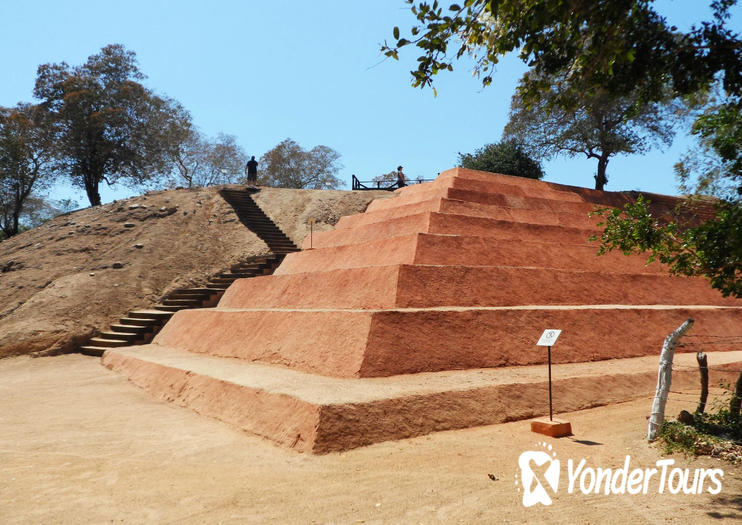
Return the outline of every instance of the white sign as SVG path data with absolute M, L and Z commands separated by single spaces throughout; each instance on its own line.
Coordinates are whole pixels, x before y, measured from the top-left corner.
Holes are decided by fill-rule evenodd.
M 556 341 L 561 333 L 561 330 L 553 329 L 546 329 L 542 334 L 540 338 L 537 343 L 537 346 L 553 346 Z

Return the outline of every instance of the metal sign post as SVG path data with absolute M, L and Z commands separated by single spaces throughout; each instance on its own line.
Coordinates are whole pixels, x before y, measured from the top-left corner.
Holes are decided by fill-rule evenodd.
M 549 416 L 550 421 L 553 421 L 552 383 L 551 360 L 551 347 L 556 341 L 561 333 L 561 330 L 548 329 L 543 332 L 536 346 L 547 346 L 548 350 L 548 370 L 549 392 Z
M 531 427 L 532 431 L 555 437 L 560 437 L 566 435 L 571 435 L 571 425 L 567 422 L 553 420 L 552 374 L 551 359 L 551 348 L 555 343 L 561 334 L 561 330 L 553 329 L 547 329 L 542 334 L 536 346 L 547 346 L 547 351 L 549 398 L 549 421 L 536 420 L 531 422 Z
M 311 218 L 309 219 L 310 231 L 310 249 L 313 249 L 313 227 L 316 221 L 316 219 L 315 218 Z
M 551 362 L 551 346 L 548 346 L 548 370 L 549 392 L 549 411 L 550 421 L 553 421 L 553 414 L 552 391 L 552 385 Z

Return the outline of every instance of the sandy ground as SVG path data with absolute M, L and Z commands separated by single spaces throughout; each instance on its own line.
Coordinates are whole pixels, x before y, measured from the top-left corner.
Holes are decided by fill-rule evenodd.
M 315 456 L 288 451 L 177 406 L 155 400 L 122 377 L 101 367 L 96 358 L 69 355 L 43 358 L 15 357 L 0 362 L 0 523 L 492 523 L 505 522 L 604 523 L 715 523 L 742 519 L 742 468 L 708 458 L 673 457 L 682 468 L 724 468 L 723 491 L 717 495 L 652 494 L 632 496 L 566 494 L 565 472 L 552 506 L 523 507 L 515 483 L 518 456 L 542 440 L 552 445 L 562 463 L 583 458 L 593 467 L 620 468 L 629 453 L 633 467 L 652 467 L 662 454 L 644 441 L 649 399 L 562 415 L 571 421 L 576 436 L 555 440 L 532 434 L 526 421 L 435 434 L 414 439 L 384 443 L 340 454 Z M 672 394 L 667 413 L 673 414 L 696 403 L 694 397 Z

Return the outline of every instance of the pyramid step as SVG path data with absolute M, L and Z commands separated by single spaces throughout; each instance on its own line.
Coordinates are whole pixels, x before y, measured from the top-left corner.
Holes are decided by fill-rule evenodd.
M 129 376 L 138 385 L 159 398 L 168 399 L 208 416 L 216 418 L 300 452 L 324 453 L 341 451 L 384 441 L 413 437 L 439 431 L 487 425 L 541 416 L 548 412 L 548 403 L 544 403 L 544 365 L 509 368 L 472 369 L 368 379 L 327 377 L 282 367 L 267 366 L 258 363 L 193 354 L 160 345 L 107 351 L 102 362 L 105 367 Z M 650 395 L 655 391 L 657 362 L 656 356 L 553 365 L 555 399 L 559 399 L 561 413 L 630 400 Z M 697 389 L 698 375 L 694 354 L 679 354 L 674 357 L 679 368 L 673 372 L 673 389 Z M 709 360 L 719 365 L 741 368 L 742 352 L 710 352 Z M 734 372 L 720 372 L 723 378 L 734 379 Z M 166 369 L 168 381 L 161 380 Z M 604 388 L 609 377 L 611 388 Z

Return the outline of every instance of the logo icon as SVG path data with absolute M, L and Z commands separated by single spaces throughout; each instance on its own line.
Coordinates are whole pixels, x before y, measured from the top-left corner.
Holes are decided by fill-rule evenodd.
M 522 485 L 523 499 L 523 506 L 530 507 L 539 503 L 547 506 L 552 504 L 551 496 L 557 493 L 559 483 L 560 471 L 560 463 L 550 445 L 544 442 L 536 444 L 543 450 L 524 451 L 520 456 L 518 461 L 520 476 L 520 483 L 517 472 L 515 483 L 520 493 Z

